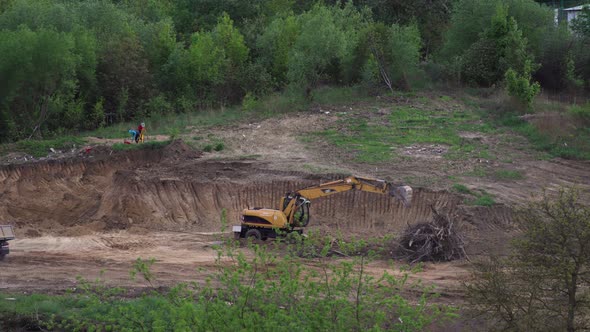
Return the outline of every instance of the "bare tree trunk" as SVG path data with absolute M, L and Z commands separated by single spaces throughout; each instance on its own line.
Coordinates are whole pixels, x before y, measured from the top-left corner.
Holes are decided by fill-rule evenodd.
M 40 113 L 39 118 L 32 132 L 28 138 L 29 139 L 31 139 L 38 130 L 39 132 L 42 125 L 45 121 L 47 117 L 48 109 L 48 105 L 50 97 L 50 95 L 46 95 L 43 99 L 43 100 L 40 107 Z
M 576 264 L 576 269 L 571 275 L 570 284 L 568 288 L 568 305 L 567 328 L 567 332 L 575 332 L 575 313 L 577 304 L 576 297 L 577 288 L 578 270 L 579 272 L 578 264 Z
M 394 92 L 393 89 L 391 80 L 385 68 L 384 62 L 383 61 L 379 55 L 375 47 L 371 45 L 371 51 L 379 67 L 380 74 L 384 82 L 392 93 Z

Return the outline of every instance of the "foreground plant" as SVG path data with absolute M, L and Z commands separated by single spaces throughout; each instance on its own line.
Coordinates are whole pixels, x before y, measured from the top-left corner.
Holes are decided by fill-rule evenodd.
M 590 282 L 590 208 L 582 203 L 577 189 L 562 189 L 555 199 L 545 194 L 541 201 L 529 203 L 518 215 L 518 224 L 522 230 L 522 234 L 513 244 L 513 253 L 505 258 L 495 258 L 479 264 L 474 275 L 474 281 L 468 286 L 469 298 L 474 308 L 479 312 L 500 323 L 496 325 L 497 329 L 519 331 L 556 331 L 560 330 L 575 331 L 588 329 L 590 323 L 588 299 Z
M 315 259 L 303 259 L 297 256 L 302 245 L 300 239 L 289 239 L 289 244 L 279 242 L 274 246 L 261 246 L 251 243 L 246 250 L 239 250 L 236 242 L 229 242 L 218 248 L 218 269 L 204 285 L 196 283 L 180 284 L 165 293 L 150 292 L 138 298 L 128 299 L 124 293 L 111 291 L 102 281 L 89 282 L 81 280 L 81 293 L 60 296 L 18 297 L 14 304 L 0 301 L 1 317 L 18 317 L 45 329 L 80 331 L 234 331 L 238 330 L 283 331 L 421 331 L 435 323 L 455 317 L 454 309 L 433 303 L 436 297 L 430 289 L 410 280 L 410 271 L 398 276 L 385 273 L 377 277 L 367 272 L 368 255 L 336 260 L 328 257 L 329 247 L 320 250 Z M 154 260 L 137 259 L 132 276 L 142 276 L 151 286 L 158 285 L 149 269 Z

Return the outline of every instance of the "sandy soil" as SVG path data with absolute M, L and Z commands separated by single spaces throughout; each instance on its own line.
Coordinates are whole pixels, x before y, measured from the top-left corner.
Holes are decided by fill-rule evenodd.
M 13 251 L 2 263 L 0 271 L 0 291 L 29 293 L 34 292 L 62 293 L 67 290 L 75 290 L 79 285 L 78 276 L 91 281 L 99 278 L 109 285 L 134 289 L 148 287 L 170 287 L 180 282 L 191 282 L 204 283 L 207 278 L 217 271 L 218 264 L 230 264 L 227 259 L 218 262 L 217 247 L 229 234 L 218 233 L 208 234 L 168 232 L 153 232 L 146 236 L 124 231 L 74 237 L 62 237 L 46 236 L 35 238 L 18 239 L 12 242 Z M 441 291 L 444 302 L 458 304 L 462 295 L 460 285 L 469 275 L 468 266 L 463 262 L 425 264 L 422 271 L 411 277 L 416 280 L 421 279 L 425 284 L 436 286 L 436 291 Z M 128 273 L 132 270 L 133 262 L 139 257 L 145 259 L 152 258 L 156 260 L 152 268 L 155 279 L 152 286 L 139 277 L 133 280 Z M 400 270 L 392 262 L 382 261 L 370 262 L 365 271 L 377 277 L 386 272 L 393 274 L 401 274 Z M 310 269 L 316 268 L 317 262 L 310 258 L 306 263 Z M 253 255 L 248 248 L 240 248 L 248 256 Z

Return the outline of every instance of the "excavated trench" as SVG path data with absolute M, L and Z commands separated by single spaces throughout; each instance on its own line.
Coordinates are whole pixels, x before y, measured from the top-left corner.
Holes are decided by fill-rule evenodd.
M 181 142 L 175 142 L 162 149 L 112 153 L 107 149 L 67 160 L 58 160 L 0 167 L 0 223 L 12 223 L 21 237 L 34 237 L 42 235 L 59 235 L 74 236 L 121 229 L 145 233 L 162 230 L 175 231 L 216 232 L 222 228 L 221 215 L 225 208 L 228 225 L 237 223 L 241 210 L 247 206 L 269 207 L 276 208 L 280 199 L 286 192 L 336 178 L 336 175 L 318 176 L 301 173 L 271 170 L 265 163 L 250 161 L 201 160 L 197 153 Z M 498 246 L 503 247 L 510 227 L 511 209 L 501 205 L 489 208 L 461 206 L 461 197 L 445 191 L 432 191 L 416 187 L 412 205 L 407 209 L 390 197 L 362 192 L 349 192 L 317 200 L 312 203 L 312 227 L 348 234 L 371 235 L 399 232 L 410 224 L 427 220 L 431 214 L 431 205 L 454 216 L 465 233 L 473 253 L 483 250 L 487 252 Z

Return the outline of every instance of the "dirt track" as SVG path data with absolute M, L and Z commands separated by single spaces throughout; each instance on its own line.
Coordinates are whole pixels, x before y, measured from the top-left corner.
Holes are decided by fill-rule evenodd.
M 200 154 L 180 141 L 160 150 L 143 150 L 128 152 L 112 152 L 108 146 L 97 147 L 89 153 L 76 157 L 4 166 L 0 167 L 0 222 L 14 224 L 19 239 L 11 242 L 12 253 L 0 265 L 0 289 L 11 291 L 31 291 L 53 292 L 75 287 L 76 274 L 93 279 L 104 269 L 107 283 L 122 286 L 144 286 L 145 282 L 132 282 L 129 277 L 132 262 L 138 257 L 157 259 L 154 269 L 159 285 L 171 285 L 179 281 L 202 281 L 213 267 L 216 253 L 211 246 L 219 237 L 205 234 L 219 232 L 222 228 L 220 217 L 225 208 L 228 226 L 237 222 L 240 210 L 248 206 L 275 207 L 281 196 L 291 190 L 339 177 L 338 171 L 400 180 L 405 177 L 425 178 L 435 176 L 445 177 L 440 170 L 464 170 L 481 161 L 452 162 L 427 154 L 405 159 L 403 163 L 381 165 L 372 170 L 363 165 L 342 162 L 342 156 L 321 145 L 309 152 L 295 135 L 331 123 L 332 119 L 323 115 L 312 114 L 305 120 L 299 116 L 270 119 L 258 124 L 243 125 L 230 131 L 213 129 L 215 135 L 224 135 L 229 148 L 221 154 Z M 426 220 L 431 215 L 430 204 L 454 214 L 466 235 L 468 255 L 473 256 L 504 251 L 511 234 L 511 208 L 503 204 L 487 207 L 463 206 L 461 197 L 444 190 L 444 183 L 437 183 L 428 188 L 416 188 L 413 205 L 407 209 L 388 197 L 359 192 L 351 192 L 315 201 L 312 206 L 312 228 L 346 236 L 369 237 L 397 233 L 409 224 Z M 486 189 L 502 202 L 520 202 L 544 188 L 554 189 L 561 185 L 577 185 L 587 190 L 590 183 L 589 163 L 559 160 L 540 161 L 524 154 L 512 166 L 526 171 L 526 179 L 499 182 L 489 179 L 463 178 L 464 183 Z M 444 293 L 453 295 L 469 273 L 465 262 L 428 264 L 419 277 L 442 288 Z M 304 171 L 302 165 L 319 165 L 330 171 L 317 176 Z M 373 262 L 370 268 L 376 275 L 388 268 L 386 262 Z M 289 146 L 288 153 L 282 153 L 279 147 Z M 196 272 L 196 268 L 204 268 L 204 272 Z

